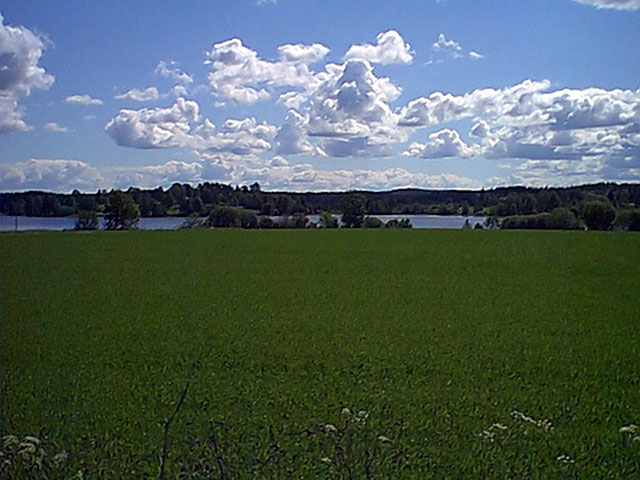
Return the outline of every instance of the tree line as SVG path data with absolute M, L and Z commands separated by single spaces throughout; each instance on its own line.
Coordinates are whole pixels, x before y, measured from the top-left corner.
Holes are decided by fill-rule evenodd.
M 488 190 L 436 190 L 404 189 L 382 192 L 357 191 L 349 192 L 264 192 L 257 182 L 247 187 L 205 182 L 195 186 L 176 183 L 169 188 L 141 189 L 132 187 L 124 192 L 116 190 L 99 190 L 94 193 L 82 193 L 76 190 L 69 194 L 34 191 L 13 193 L 0 193 L 0 213 L 5 215 L 50 216 L 76 216 L 89 223 L 101 216 L 108 220 L 114 199 L 131 199 L 131 207 L 141 217 L 188 216 L 214 218 L 214 212 L 230 216 L 229 212 L 239 212 L 230 224 L 243 226 L 241 217 L 255 216 L 258 220 L 274 216 L 297 217 L 325 212 L 344 213 L 347 204 L 357 198 L 355 209 L 357 213 L 355 222 L 345 221 L 350 226 L 373 226 L 376 222 L 372 219 L 365 225 L 367 216 L 389 214 L 473 215 L 498 218 L 503 228 L 583 228 L 607 229 L 612 228 L 635 229 L 640 205 L 640 184 L 603 183 L 562 188 L 507 187 Z M 244 221 L 252 225 L 253 219 Z M 116 218 L 115 225 L 121 225 Z

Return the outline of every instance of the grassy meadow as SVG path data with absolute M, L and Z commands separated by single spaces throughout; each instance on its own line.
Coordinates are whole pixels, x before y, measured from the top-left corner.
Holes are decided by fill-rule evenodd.
M 176 413 L 168 428 L 164 478 L 640 478 L 640 433 L 628 425 L 640 423 L 640 235 L 632 233 L 488 231 L 370 230 L 247 231 L 223 230 L 154 232 L 34 233 L 0 235 L 0 438 L 2 478 L 159 478 L 166 420 Z

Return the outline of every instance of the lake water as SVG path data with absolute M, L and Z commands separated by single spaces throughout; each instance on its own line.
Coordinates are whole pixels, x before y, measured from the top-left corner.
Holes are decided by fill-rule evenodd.
M 472 227 L 477 223 L 485 222 L 485 217 L 479 217 L 420 215 L 374 215 L 385 223 L 391 219 L 399 219 L 408 218 L 416 229 L 461 229 L 467 218 Z M 75 217 L 36 217 L 18 216 L 17 221 L 17 231 L 24 231 L 42 230 L 50 231 L 74 230 L 76 221 Z M 139 229 L 144 230 L 171 230 L 179 228 L 184 223 L 185 217 L 158 217 L 154 218 L 140 218 Z M 14 231 L 16 227 L 16 216 L 0 216 L 0 231 Z M 308 215 L 311 221 L 317 222 L 320 217 L 316 215 Z M 271 217 L 276 219 L 279 217 Z

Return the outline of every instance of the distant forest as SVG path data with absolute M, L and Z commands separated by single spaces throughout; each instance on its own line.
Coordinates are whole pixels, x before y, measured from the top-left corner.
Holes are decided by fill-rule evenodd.
M 206 215 L 220 206 L 239 207 L 259 215 L 304 215 L 325 212 L 339 213 L 343 196 L 358 193 L 366 199 L 366 215 L 383 214 L 475 215 L 496 217 L 525 216 L 551 212 L 560 207 L 569 209 L 578 217 L 585 201 L 607 202 L 618 211 L 632 210 L 640 206 L 640 184 L 624 184 L 606 183 L 560 188 L 545 188 L 511 187 L 475 191 L 467 190 L 436 190 L 404 189 L 381 192 L 360 191 L 315 193 L 273 192 L 263 191 L 258 183 L 248 186 L 232 186 L 216 183 L 203 183 L 196 186 L 176 183 L 166 190 L 161 187 L 153 189 L 128 188 L 127 192 L 138 206 L 142 217 Z M 95 193 L 81 193 L 76 190 L 69 194 L 34 191 L 14 193 L 0 193 L 0 213 L 5 215 L 50 216 L 72 216 L 81 211 L 91 211 L 102 212 L 112 191 L 100 190 Z

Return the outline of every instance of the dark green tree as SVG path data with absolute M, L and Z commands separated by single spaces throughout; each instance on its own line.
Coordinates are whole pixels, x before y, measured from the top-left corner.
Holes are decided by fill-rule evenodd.
M 580 228 L 580 222 L 569 208 L 559 207 L 553 210 L 550 215 L 549 222 L 549 228 L 559 230 L 575 230 Z
M 586 225 L 589 230 L 608 230 L 611 226 L 615 218 L 616 214 L 615 210 L 611 204 L 600 201 L 589 201 L 584 204 L 582 210 L 582 217 Z
M 383 222 L 378 218 L 373 216 L 367 216 L 364 221 L 364 227 L 367 228 L 381 228 L 385 226 Z
M 366 198 L 361 194 L 348 194 L 343 196 L 340 204 L 339 209 L 342 214 L 342 222 L 345 228 L 358 228 L 362 226 L 364 221 L 364 216 L 366 212 Z
M 210 213 L 208 220 L 209 226 L 219 228 L 236 227 L 241 226 L 241 221 L 239 213 L 236 209 L 229 207 L 218 207 Z
M 616 211 L 610 203 L 600 202 L 585 202 L 582 207 L 582 219 L 589 230 L 608 230 L 616 217 Z
M 75 226 L 75 230 L 97 230 L 99 227 L 99 218 L 96 212 L 97 211 L 79 210 Z
M 116 190 L 111 193 L 108 197 L 104 212 L 105 226 L 106 230 L 127 230 L 137 228 L 140 217 L 140 211 L 137 204 L 133 200 L 131 196 L 120 191 Z
M 628 225 L 628 230 L 631 231 L 640 231 L 640 211 L 636 210 L 630 214 L 629 224 Z
M 324 211 L 320 213 L 320 224 L 325 228 L 337 228 L 338 226 L 338 221 L 331 213 Z
M 241 224 L 242 228 L 249 229 L 253 229 L 258 228 L 258 224 L 259 222 L 258 218 L 255 214 L 246 212 L 244 212 L 241 217 Z

